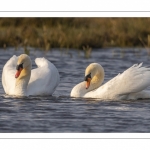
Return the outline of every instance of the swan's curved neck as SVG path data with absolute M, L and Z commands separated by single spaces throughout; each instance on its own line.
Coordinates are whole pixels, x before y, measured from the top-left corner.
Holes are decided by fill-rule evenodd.
M 101 67 L 97 68 L 97 70 L 91 81 L 89 88 L 88 87 L 87 92 L 89 92 L 100 87 L 101 84 L 103 83 L 105 74 L 103 67 L 99 66 Z
M 92 67 L 94 66 L 96 68 L 93 70 L 92 71 L 90 70 L 90 71 L 86 71 L 85 76 L 87 76 L 90 73 L 92 77 L 91 77 L 91 82 L 90 85 L 88 89 L 86 89 L 86 81 L 81 82 L 81 83 L 77 84 L 72 90 L 71 92 L 71 94 L 70 94 L 72 97 L 83 97 L 91 91 L 95 90 L 95 89 L 99 88 L 101 84 L 103 83 L 104 80 L 104 76 L 105 76 L 104 70 L 103 67 L 100 65 L 96 64 L 96 66 L 94 66 L 95 64 Z M 91 67 L 91 66 L 90 67 Z
M 20 75 L 16 80 L 15 87 L 15 95 L 22 96 L 27 96 L 27 87 L 30 79 L 31 73 L 31 67 L 23 69 Z

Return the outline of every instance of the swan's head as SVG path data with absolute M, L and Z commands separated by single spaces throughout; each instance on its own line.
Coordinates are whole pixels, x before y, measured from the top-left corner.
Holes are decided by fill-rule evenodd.
M 17 78 L 21 75 L 20 74 L 23 69 L 27 69 L 27 68 L 31 69 L 31 60 L 29 56 L 25 54 L 21 54 L 18 58 L 16 69 L 17 71 L 15 77 L 16 78 Z
M 100 83 L 101 84 L 103 82 L 104 78 L 104 70 L 102 66 L 100 64 L 96 63 L 92 63 L 86 68 L 85 73 L 86 90 L 87 89 L 88 89 L 90 85 L 91 81 L 93 83 Z

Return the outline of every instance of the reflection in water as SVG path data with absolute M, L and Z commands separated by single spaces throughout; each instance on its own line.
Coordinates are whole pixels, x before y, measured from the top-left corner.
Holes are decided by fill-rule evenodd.
M 40 51 L 36 50 L 30 48 L 30 54 L 32 61 L 37 57 L 45 57 L 53 63 L 55 64 L 59 71 L 61 80 L 60 83 L 53 96 L 46 96 L 42 97 L 38 96 L 22 97 L 12 97 L 5 95 L 0 81 L 0 127 L 0 132 L 63 132 L 111 132 L 150 132 L 150 118 L 149 114 L 150 106 L 150 100 L 138 100 L 134 101 L 126 100 L 120 101 L 100 100 L 94 99 L 74 98 L 70 98 L 70 93 L 72 88 L 78 83 L 84 80 L 84 71 L 87 66 L 91 63 L 95 62 L 99 63 L 104 67 L 105 71 L 105 83 L 109 80 L 134 64 L 142 62 L 148 66 L 149 64 L 148 58 L 146 50 L 142 49 L 140 52 L 138 49 L 138 56 L 135 52 L 135 49 L 124 49 L 122 52 L 122 49 L 116 48 L 113 49 L 93 50 L 90 58 L 86 59 L 83 52 L 80 52 L 80 57 L 76 50 L 71 50 L 67 53 L 62 53 L 58 50 L 52 50 L 49 52 Z M 7 60 L 13 55 L 19 55 L 23 53 L 23 49 L 16 51 L 10 48 L 9 50 L 1 50 L 0 61 L 0 74 L 2 73 L 2 69 Z M 33 68 L 37 67 L 33 61 Z

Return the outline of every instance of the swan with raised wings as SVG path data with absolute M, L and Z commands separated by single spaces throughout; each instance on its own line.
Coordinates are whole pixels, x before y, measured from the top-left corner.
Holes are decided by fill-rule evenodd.
M 25 54 L 21 54 L 19 57 L 15 56 L 15 55 L 10 58 L 7 62 L 3 68 L 2 77 L 2 83 L 5 93 L 9 95 L 23 96 L 36 95 L 52 95 L 59 83 L 60 79 L 59 74 L 57 69 L 51 62 L 44 58 L 37 58 L 36 57 L 35 62 L 38 67 L 32 70 L 31 71 L 32 65 L 32 64 L 31 60 L 29 56 Z
M 96 63 L 92 63 L 86 68 L 85 73 L 85 81 L 82 82 L 76 85 L 72 90 L 70 96 L 73 97 L 82 97 L 89 98 L 108 99 L 113 99 L 117 100 L 124 99 L 133 99 L 146 98 L 150 98 L 150 91 L 146 91 L 145 89 L 149 86 L 150 86 L 150 68 L 142 67 L 142 63 L 138 65 L 136 64 L 126 70 L 121 74 L 119 74 L 115 77 L 103 85 L 102 84 L 104 80 L 105 73 L 103 68 L 100 64 Z

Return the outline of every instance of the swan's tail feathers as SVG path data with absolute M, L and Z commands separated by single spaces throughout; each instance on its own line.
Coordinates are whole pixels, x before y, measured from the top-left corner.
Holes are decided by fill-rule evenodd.
M 140 68 L 143 64 L 143 62 L 138 65 Z
M 45 58 L 44 57 L 42 58 L 37 58 L 36 57 L 35 62 L 38 67 L 43 67 L 44 66 L 49 65 L 49 61 Z
M 135 64 L 129 68 L 137 67 L 140 68 L 143 64 L 143 62 L 139 63 L 141 64 Z

